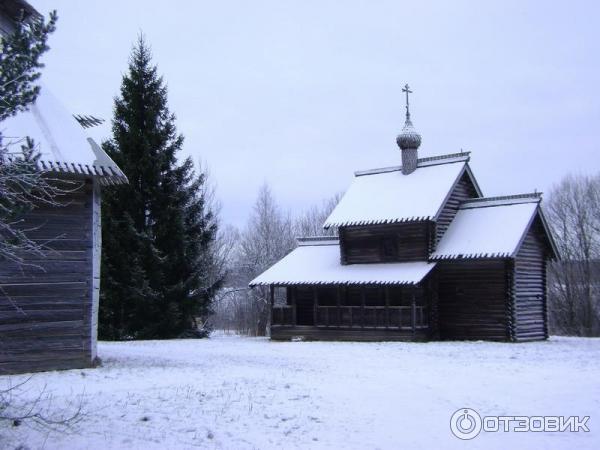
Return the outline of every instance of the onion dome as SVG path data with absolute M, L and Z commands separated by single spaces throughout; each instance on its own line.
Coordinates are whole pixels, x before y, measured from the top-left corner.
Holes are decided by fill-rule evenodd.
M 398 146 L 403 150 L 408 149 L 418 149 L 421 143 L 421 137 L 419 133 L 415 130 L 410 118 L 409 103 L 409 93 L 412 93 L 407 83 L 401 91 L 406 93 L 406 118 L 404 126 L 401 132 L 397 137 L 396 141 Z
M 410 114 L 407 109 L 406 120 L 401 132 L 396 139 L 397 144 L 402 150 L 409 149 L 418 149 L 421 143 L 421 135 L 415 130 L 410 118 Z

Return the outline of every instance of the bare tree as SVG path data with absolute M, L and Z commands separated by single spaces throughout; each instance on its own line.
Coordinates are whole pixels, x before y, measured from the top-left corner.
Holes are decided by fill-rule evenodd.
M 557 333 L 587 336 L 600 336 L 600 266 L 600 174 L 592 177 L 571 175 L 563 179 L 552 191 L 545 209 L 553 230 L 562 259 L 550 265 L 549 276 L 549 308 L 551 323 Z
M 296 235 L 300 237 L 319 236 L 337 236 L 337 228 L 331 228 L 327 230 L 323 229 L 323 224 L 340 200 L 342 195 L 340 192 L 330 198 L 325 200 L 318 206 L 313 206 L 296 218 L 294 225 Z
M 289 253 L 297 244 L 295 236 L 316 236 L 325 234 L 322 225 L 339 200 L 339 194 L 325 201 L 319 206 L 311 207 L 294 219 L 277 204 L 268 185 L 264 184 L 260 189 L 250 218 L 245 229 L 240 233 L 233 229 L 228 230 L 230 239 L 236 243 L 232 258 L 226 287 L 220 292 L 214 304 L 214 314 L 210 321 L 214 328 L 248 335 L 261 336 L 265 335 L 268 327 L 269 313 L 269 306 L 268 288 L 264 287 L 248 288 L 248 282 Z M 326 234 L 333 235 L 333 230 Z
M 232 226 L 221 227 L 221 215 L 222 205 L 216 194 L 217 186 L 206 162 L 199 162 L 198 172 L 203 174 L 204 180 L 201 194 L 204 200 L 206 210 L 211 211 L 213 223 L 217 225 L 217 232 L 214 240 L 208 243 L 207 251 L 203 256 L 206 260 L 202 265 L 205 269 L 203 284 L 206 290 L 211 290 L 216 284 L 220 286 L 227 275 L 232 262 L 233 253 L 238 237 L 238 232 Z M 209 331 L 212 324 L 210 314 L 206 317 L 201 317 L 197 319 L 198 326 L 204 330 Z M 213 311 L 222 294 L 222 288 L 212 298 L 211 307 L 209 313 Z
M 288 253 L 295 247 L 293 224 L 289 213 L 283 212 L 276 202 L 268 185 L 264 184 L 260 189 L 252 213 L 245 230 L 241 233 L 235 266 L 237 270 L 238 283 L 246 285 L 249 281 L 269 267 Z M 253 335 L 264 336 L 267 330 L 269 315 L 269 306 L 268 289 L 264 287 L 258 287 L 251 290 L 246 291 L 244 310 L 245 321 L 249 323 L 249 334 Z

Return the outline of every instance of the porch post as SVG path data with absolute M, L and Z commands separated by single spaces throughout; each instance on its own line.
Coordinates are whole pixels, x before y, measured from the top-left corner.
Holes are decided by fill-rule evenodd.
M 317 310 L 318 304 L 318 296 L 317 287 L 313 285 L 312 293 L 313 291 L 313 320 L 314 326 L 317 326 L 318 318 Z
M 364 328 L 365 316 L 364 317 L 365 309 L 364 311 L 365 304 L 365 300 L 366 290 L 364 285 L 361 285 L 361 328 Z
M 274 312 L 274 285 L 270 284 L 272 285 L 269 285 L 270 307 L 270 324 L 271 328 L 273 326 Z
M 339 328 L 342 324 L 341 323 L 341 289 L 340 285 L 336 285 L 336 291 L 337 319 L 337 325 Z
M 416 303 L 415 288 L 413 285 L 412 290 L 412 299 L 411 316 L 412 328 L 413 340 L 416 335 Z
M 290 294 L 291 299 L 292 313 L 292 326 L 296 326 L 297 324 L 296 309 L 296 288 L 297 287 L 294 286 L 290 287 L 291 295 Z
M 384 288 L 385 304 L 385 329 L 389 328 L 389 287 L 387 284 Z

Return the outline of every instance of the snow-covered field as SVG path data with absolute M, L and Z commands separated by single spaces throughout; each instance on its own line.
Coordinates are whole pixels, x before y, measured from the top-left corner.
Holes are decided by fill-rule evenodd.
M 21 443 L 27 448 L 103 449 L 244 448 L 350 448 L 354 449 L 441 448 L 472 449 L 479 448 L 600 449 L 600 339 L 553 338 L 546 342 L 521 344 L 469 343 L 377 343 L 271 342 L 265 339 L 220 336 L 205 340 L 154 341 L 123 343 L 99 343 L 102 368 L 37 374 L 26 384 L 27 396 L 34 398 L 45 387 L 52 395 L 51 408 L 55 409 L 82 396 L 84 413 L 78 423 L 68 432 L 52 432 L 25 424 L 18 427 L 0 427 L 0 448 L 13 448 Z M 483 415 L 566 415 L 591 416 L 588 433 L 482 433 L 472 441 L 461 441 L 450 433 L 449 419 L 459 407 L 471 407 Z M 0 377 L 0 388 L 24 380 L 24 376 Z

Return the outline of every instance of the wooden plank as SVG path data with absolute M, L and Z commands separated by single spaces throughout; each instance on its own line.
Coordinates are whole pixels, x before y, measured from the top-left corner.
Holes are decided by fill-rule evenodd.
M 508 329 L 506 279 L 506 272 L 505 261 L 501 260 L 491 261 L 467 260 L 438 263 L 438 304 L 437 308 L 439 333 L 441 339 L 482 339 L 505 340 L 509 338 L 507 333 Z
M 92 231 L 99 228 L 99 208 L 94 223 L 93 210 L 93 187 L 90 179 L 77 193 L 71 193 L 60 198 L 67 206 L 52 208 L 45 206 L 38 207 L 23 216 L 23 221 L 20 225 L 29 237 L 47 248 L 41 255 L 22 252 L 26 265 L 22 267 L 9 263 L 0 264 L 0 344 L 0 369 L 2 373 L 85 367 L 91 364 L 90 351 L 94 340 L 93 329 L 97 322 L 92 319 L 92 296 L 99 286 L 93 279 L 93 254 L 95 250 L 92 240 Z M 99 266 L 97 266 L 97 275 L 99 281 Z M 99 196 L 95 204 L 99 207 Z
M 387 330 L 383 328 L 366 332 L 358 328 L 337 328 L 315 327 L 276 327 L 272 330 L 271 337 L 272 340 L 290 340 L 296 338 L 307 340 L 338 341 L 361 341 L 365 342 L 382 341 L 423 341 L 429 338 L 428 330 L 418 330 L 414 336 L 411 329 L 405 330 Z
M 513 275 L 514 279 L 513 293 L 514 311 L 514 337 L 517 341 L 547 338 L 547 312 L 545 308 L 546 284 L 545 262 L 546 250 L 543 240 L 544 232 L 538 218 L 528 231 L 515 258 Z

